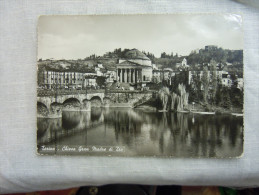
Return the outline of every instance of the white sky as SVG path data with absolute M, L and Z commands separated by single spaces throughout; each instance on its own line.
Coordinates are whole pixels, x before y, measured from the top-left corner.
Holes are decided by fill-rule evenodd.
M 145 51 L 153 53 L 158 58 L 163 51 L 169 54 L 172 52 L 181 55 L 188 55 L 192 50 L 202 48 L 206 45 L 216 45 L 225 49 L 243 49 L 243 34 L 242 19 L 240 15 L 232 14 L 179 14 L 177 15 L 123 15 L 83 16 L 40 16 L 38 24 L 38 58 L 47 59 L 51 58 L 58 59 L 82 59 L 93 54 L 102 55 L 108 51 L 112 51 L 116 48 L 126 48 L 131 49 L 135 48 L 141 51 Z

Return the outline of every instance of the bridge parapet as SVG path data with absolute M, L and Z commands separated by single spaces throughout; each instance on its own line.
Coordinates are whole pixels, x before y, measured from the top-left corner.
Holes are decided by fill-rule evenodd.
M 102 89 L 96 90 L 91 89 L 87 90 L 74 90 L 76 89 L 70 90 L 60 89 L 56 90 L 52 90 L 38 89 L 37 91 L 37 95 L 38 97 L 47 96 L 52 96 L 67 95 L 86 94 L 84 95 L 88 94 L 99 93 L 103 93 L 106 91 Z

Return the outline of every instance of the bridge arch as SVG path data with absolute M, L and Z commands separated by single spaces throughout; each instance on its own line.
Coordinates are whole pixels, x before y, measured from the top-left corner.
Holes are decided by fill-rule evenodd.
M 47 115 L 48 113 L 48 108 L 44 103 L 37 101 L 37 113 L 41 115 Z
M 50 110 L 57 110 L 58 111 L 62 109 L 62 104 L 57 102 L 54 102 L 50 104 Z
M 63 110 L 66 111 L 76 111 L 80 110 L 80 106 L 81 106 L 80 100 L 76 99 L 78 98 L 70 97 L 72 98 L 67 98 L 63 103 Z
M 50 105 L 50 107 L 57 106 L 62 106 L 62 103 L 56 102 L 52 102 Z
M 91 103 L 91 107 L 101 107 L 102 105 L 102 99 L 98 96 L 94 96 L 90 99 Z
M 76 105 L 80 105 L 80 100 L 76 98 L 72 97 L 71 98 L 67 98 L 64 102 L 63 100 L 63 105 L 70 105 L 71 104 Z
M 109 97 L 105 97 L 104 96 L 103 101 L 110 101 L 112 99 Z
M 83 99 L 82 101 L 83 103 L 86 102 L 90 102 L 90 100 L 86 98 L 87 99 Z
M 40 101 L 37 101 L 37 107 L 40 106 L 47 108 L 47 105 L 44 103 Z

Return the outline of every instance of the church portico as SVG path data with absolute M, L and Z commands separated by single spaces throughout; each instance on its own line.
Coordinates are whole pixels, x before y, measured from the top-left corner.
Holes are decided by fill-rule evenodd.
M 142 69 L 138 68 L 127 67 L 125 68 L 126 67 L 120 68 L 118 66 L 117 71 L 117 77 L 118 81 L 125 83 L 136 83 L 142 81 L 141 77 L 142 73 Z
M 142 53 L 136 49 L 131 50 L 125 54 L 126 58 L 122 59 L 120 59 L 118 64 L 117 65 L 117 81 L 124 83 L 133 83 L 146 82 L 150 82 L 152 78 L 152 64 L 150 59 Z

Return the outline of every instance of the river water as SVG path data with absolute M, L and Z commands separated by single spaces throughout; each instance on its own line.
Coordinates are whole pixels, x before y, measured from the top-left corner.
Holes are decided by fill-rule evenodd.
M 162 112 L 150 112 L 142 109 L 120 108 L 92 108 L 92 112 L 62 112 L 62 118 L 56 119 L 48 119 L 38 118 L 37 124 L 38 128 L 37 138 L 38 146 L 38 152 L 42 154 L 59 154 L 84 155 L 139 156 L 157 156 L 166 157 L 170 156 L 177 157 L 218 157 L 222 158 L 229 157 L 236 157 L 241 155 L 243 151 L 243 118 L 230 115 L 208 115 Z

